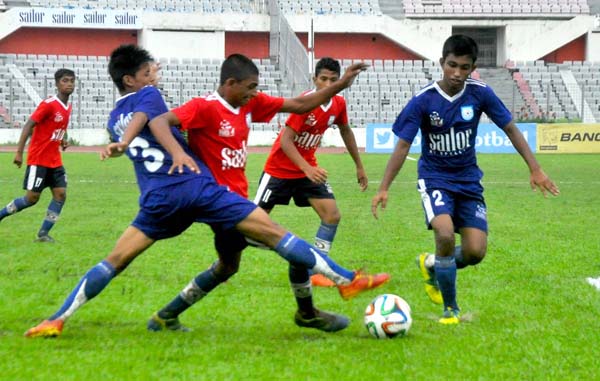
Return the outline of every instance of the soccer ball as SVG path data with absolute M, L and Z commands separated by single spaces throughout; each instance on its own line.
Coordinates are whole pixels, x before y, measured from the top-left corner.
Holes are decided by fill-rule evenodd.
M 364 322 L 365 326 L 370 334 L 378 339 L 392 338 L 405 336 L 408 332 L 412 324 L 411 309 L 407 302 L 402 298 L 393 294 L 384 294 L 376 297 L 367 307 L 365 311 Z

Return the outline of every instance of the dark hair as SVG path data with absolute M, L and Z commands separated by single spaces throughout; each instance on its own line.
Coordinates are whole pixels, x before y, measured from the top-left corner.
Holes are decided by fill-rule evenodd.
M 450 53 L 458 57 L 459 56 L 469 55 L 472 59 L 474 64 L 476 62 L 478 54 L 478 48 L 477 44 L 471 37 L 464 35 L 456 34 L 458 35 L 453 35 L 446 40 L 443 46 L 442 55 L 442 59 L 446 60 L 446 58 Z
M 241 54 L 232 54 L 226 58 L 221 67 L 220 78 L 220 85 L 223 85 L 228 78 L 233 78 L 238 81 L 244 80 L 254 75 L 259 76 L 259 70 L 252 60 Z
M 130 44 L 128 45 L 122 45 L 112 51 L 108 65 L 108 71 L 115 86 L 121 91 L 125 90 L 123 79 L 125 75 L 135 76 L 135 73 L 146 63 L 155 61 L 148 51 L 135 45 Z
M 341 74 L 341 69 L 339 61 L 329 57 L 322 57 L 317 63 L 315 69 L 315 77 L 319 75 L 320 71 L 324 69 L 327 70 L 337 73 L 339 77 Z
M 60 68 L 62 69 L 58 69 L 54 74 L 55 82 L 59 83 L 58 82 L 62 79 L 61 78 L 66 76 L 75 78 L 75 74 L 73 70 L 68 69 L 64 68 Z

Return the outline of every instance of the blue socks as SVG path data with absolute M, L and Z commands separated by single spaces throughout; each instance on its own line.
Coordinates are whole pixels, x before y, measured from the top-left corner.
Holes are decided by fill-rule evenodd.
M 317 232 L 315 240 L 315 246 L 324 253 L 328 254 L 331 248 L 332 243 L 335 237 L 338 226 L 337 224 L 328 224 L 321 221 L 321 224 Z
M 456 279 L 457 269 L 455 257 L 442 257 L 436 256 L 434 268 L 436 280 L 441 291 L 444 303 L 444 310 L 450 308 L 454 310 L 459 310 L 456 300 Z
M 62 319 L 66 321 L 77 309 L 100 293 L 115 276 L 115 270 L 111 264 L 104 260 L 89 270 L 81 279 L 77 285 L 65 301 L 62 307 L 54 314 L 48 320 Z
M 62 209 L 64 202 L 60 202 L 52 199 L 48 207 L 46 216 L 38 233 L 38 236 L 43 236 L 48 235 L 48 233 L 52 228 L 58 219 Z
M 338 284 L 349 283 L 354 277 L 354 273 L 340 266 L 332 260 L 328 256 L 323 254 L 317 249 L 309 244 L 305 241 L 288 232 L 275 247 L 275 251 L 281 256 L 289 262 L 294 265 L 311 269 L 315 272 L 323 274 Z
M 7 206 L 0 210 L 0 221 L 7 216 L 16 213 L 35 204 L 29 203 L 25 197 L 20 197 L 22 198 L 17 198 L 10 202 Z

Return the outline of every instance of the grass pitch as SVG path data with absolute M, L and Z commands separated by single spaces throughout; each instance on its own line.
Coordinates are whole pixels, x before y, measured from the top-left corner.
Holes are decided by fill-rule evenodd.
M 600 155 L 537 155 L 545 171 L 559 184 L 561 196 L 545 199 L 529 189 L 527 168 L 518 155 L 480 155 L 490 229 L 488 257 L 478 266 L 458 272 L 458 302 L 473 321 L 453 327 L 441 326 L 435 320 L 442 310 L 428 301 L 413 259 L 418 253 L 433 250 L 432 232 L 426 231 L 416 186 L 416 162 L 408 161 L 390 191 L 389 205 L 378 221 L 370 215 L 370 205 L 389 155 L 362 155 L 371 184 L 365 193 L 359 192 L 349 155 L 319 155 L 319 162 L 328 172 L 343 217 L 331 255 L 342 265 L 352 268 L 366 266 L 372 272 L 389 271 L 393 279 L 379 290 L 363 294 L 345 303 L 334 289 L 315 289 L 315 300 L 320 308 L 346 314 L 353 320 L 348 329 L 331 335 L 294 326 L 295 303 L 288 285 L 286 263 L 274 253 L 251 248 L 244 253 L 240 272 L 180 317 L 183 323 L 194 329 L 189 333 L 150 333 L 145 330 L 146 319 L 215 259 L 210 229 L 198 224 L 179 237 L 157 243 L 109 285 L 102 294 L 79 310 L 67 324 L 60 339 L 23 339 L 23 332 L 54 312 L 84 273 L 108 254 L 115 242 L 137 212 L 137 188 L 131 165 L 125 157 L 100 163 L 96 154 L 67 153 L 63 156 L 69 177 L 68 199 L 60 219 L 52 232 L 56 245 L 33 243 L 49 200 L 49 191 L 45 191 L 39 204 L 0 222 L 0 380 L 303 380 L 364 379 L 397 380 L 581 380 L 598 378 L 600 293 L 584 282 L 586 276 L 599 276 Z M 406 339 L 372 340 L 362 323 L 363 310 L 371 299 L 381 292 L 395 293 L 406 299 L 413 309 L 413 326 Z M 320 221 L 311 209 L 279 206 L 272 213 L 275 220 L 311 242 Z M 24 170 L 14 167 L 11 153 L 0 153 L 0 203 L 4 205 L 23 193 L 21 187 Z M 266 154 L 249 155 L 248 171 L 252 197 Z

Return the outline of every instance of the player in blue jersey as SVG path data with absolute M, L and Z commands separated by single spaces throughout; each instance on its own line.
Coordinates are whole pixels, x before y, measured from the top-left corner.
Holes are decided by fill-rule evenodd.
M 439 322 L 445 324 L 456 324 L 460 322 L 460 310 L 456 300 L 456 270 L 479 263 L 485 256 L 487 247 L 487 212 L 481 183 L 482 173 L 476 162 L 475 142 L 480 116 L 484 112 L 504 131 L 529 168 L 530 172 L 530 184 L 533 190 L 540 189 L 545 197 L 547 192 L 555 196 L 559 194 L 558 188 L 541 169 L 522 134 L 513 122 L 511 114 L 489 86 L 483 83 L 469 78 L 476 66 L 478 47 L 472 38 L 461 35 L 453 35 L 445 41 L 440 61 L 443 71 L 443 79 L 429 85 L 416 94 L 398 116 L 393 126 L 393 132 L 400 138 L 388 162 L 377 194 L 372 201 L 372 212 L 376 219 L 378 205 L 383 210 L 387 204 L 389 187 L 402 167 L 414 138 L 420 128 L 422 136 L 422 153 L 418 165 L 418 190 L 420 194 L 428 228 L 434 230 L 435 254 L 422 254 L 416 258 L 425 283 L 426 292 L 433 302 L 444 305 L 444 312 Z M 455 233 L 461 236 L 461 245 L 456 246 Z
M 139 199 L 140 209 L 135 219 L 120 237 L 111 253 L 84 275 L 57 312 L 24 334 L 28 337 L 55 337 L 62 333 L 64 322 L 80 307 L 98 294 L 139 255 L 152 245 L 155 241 L 179 235 L 194 222 L 207 223 L 216 231 L 235 228 L 248 237 L 265 244 L 291 263 L 311 269 L 315 272 L 324 274 L 338 284 L 358 292 L 368 289 L 369 277 L 367 273 L 359 275 L 338 265 L 315 248 L 271 221 L 267 213 L 245 198 L 217 184 L 208 167 L 191 153 L 177 128 L 153 123 L 156 117 L 169 111 L 157 88 L 149 85 L 153 78 L 151 71 L 152 58 L 147 51 L 133 45 L 123 45 L 112 52 L 109 63 L 109 72 L 121 95 L 110 115 L 108 127 L 112 142 L 103 153 L 103 158 L 120 156 L 124 150 L 133 163 L 141 195 Z M 187 289 L 186 297 L 193 298 L 198 296 L 198 288 Z

